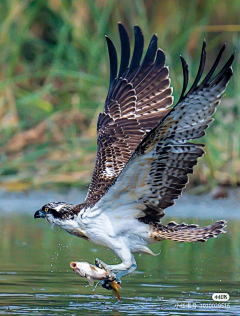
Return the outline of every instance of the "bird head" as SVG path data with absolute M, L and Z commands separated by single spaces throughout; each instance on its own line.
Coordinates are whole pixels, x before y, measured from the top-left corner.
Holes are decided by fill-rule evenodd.
M 73 204 L 69 204 L 64 202 L 52 202 L 44 205 L 43 205 L 41 209 L 36 212 L 35 212 L 34 216 L 35 220 L 37 218 L 43 218 L 47 219 L 50 223 L 54 223 L 57 221 L 72 218 L 74 214 L 73 214 L 72 210 L 74 206 Z

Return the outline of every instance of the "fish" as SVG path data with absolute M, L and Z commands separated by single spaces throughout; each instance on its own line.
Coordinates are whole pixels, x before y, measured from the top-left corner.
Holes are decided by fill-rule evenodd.
M 89 285 L 93 286 L 94 284 L 94 280 L 103 280 L 107 278 L 107 271 L 103 269 L 97 267 L 87 262 L 83 262 L 73 261 L 71 263 L 70 261 L 70 266 L 73 270 L 75 272 L 81 277 L 84 277 L 88 279 Z M 117 297 L 119 301 L 121 300 L 119 292 L 119 288 L 121 288 L 121 286 L 115 281 L 113 281 L 109 283 L 110 287 L 113 291 L 113 292 Z
M 70 267 L 81 277 L 86 277 L 89 283 L 89 285 L 93 286 L 94 284 L 94 280 L 102 280 L 106 278 L 107 276 L 107 272 L 103 269 L 101 269 L 87 262 L 80 262 L 76 261 L 70 263 Z

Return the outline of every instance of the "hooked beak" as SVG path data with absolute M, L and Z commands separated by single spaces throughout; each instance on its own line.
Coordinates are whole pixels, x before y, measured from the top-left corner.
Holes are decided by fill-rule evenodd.
M 34 216 L 35 220 L 37 218 L 44 218 L 45 216 L 44 212 L 41 210 L 37 210 L 39 211 L 35 212 Z

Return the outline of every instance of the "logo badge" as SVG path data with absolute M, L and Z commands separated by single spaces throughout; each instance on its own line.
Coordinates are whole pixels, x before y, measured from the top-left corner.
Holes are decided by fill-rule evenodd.
M 230 295 L 227 293 L 213 293 L 212 295 L 212 299 L 215 301 L 225 302 L 229 300 L 230 299 Z

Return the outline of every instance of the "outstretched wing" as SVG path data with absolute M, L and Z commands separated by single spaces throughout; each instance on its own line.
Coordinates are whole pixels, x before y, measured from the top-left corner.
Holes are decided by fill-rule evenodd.
M 209 72 L 199 85 L 198 84 L 203 72 L 206 57 L 205 48 L 206 45 L 204 41 L 203 45 L 200 64 L 197 76 L 190 90 L 185 94 L 188 81 L 188 73 L 186 61 L 181 57 L 183 67 L 184 81 L 182 94 L 179 101 L 169 113 L 143 140 L 136 149 L 129 161 L 116 181 L 101 200 L 97 204 L 101 210 L 106 211 L 111 208 L 120 215 L 125 209 L 132 210 L 132 216 L 139 217 L 141 221 L 148 222 L 158 222 L 164 214 L 164 209 L 174 204 L 174 200 L 178 198 L 181 194 L 188 181 L 188 174 L 193 172 L 193 168 L 197 163 L 197 159 L 204 154 L 203 145 L 189 142 L 190 139 L 197 139 L 203 136 L 207 127 L 212 120 L 212 116 L 222 96 L 233 73 L 231 66 L 234 58 L 233 54 L 225 65 L 211 82 L 210 79 L 214 72 L 224 51 L 225 45 L 221 50 L 214 64 Z M 139 210 L 138 214 L 135 210 Z
M 133 151 L 149 131 L 156 126 L 169 111 L 168 107 L 172 104 L 173 101 L 168 69 L 165 65 L 165 57 L 164 53 L 161 49 L 157 49 L 157 36 L 153 35 L 144 59 L 141 63 L 143 53 L 144 41 L 143 35 L 141 29 L 137 26 L 134 27 L 135 31 L 135 45 L 130 66 L 130 46 L 128 34 L 122 24 L 119 23 L 119 31 L 121 43 L 121 62 L 118 74 L 117 52 L 111 40 L 106 36 L 107 41 L 110 61 L 110 82 L 109 91 L 105 103 L 104 112 L 99 115 L 97 130 L 97 135 L 98 149 L 94 171 L 85 202 L 85 206 L 92 206 L 102 197 L 122 170 L 131 156 Z

